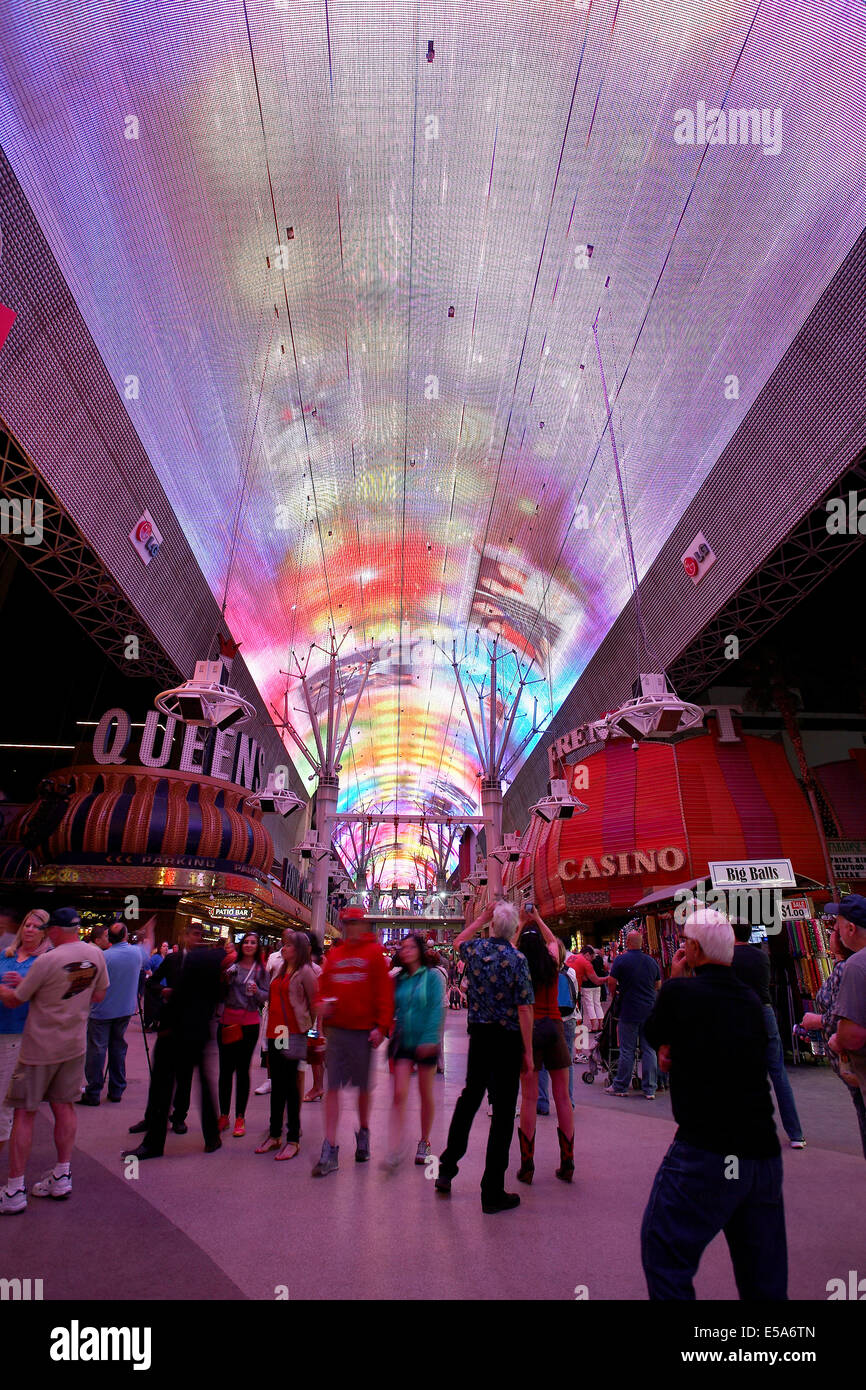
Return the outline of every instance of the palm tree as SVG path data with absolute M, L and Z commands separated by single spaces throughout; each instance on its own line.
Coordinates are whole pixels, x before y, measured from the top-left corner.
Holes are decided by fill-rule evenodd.
M 775 708 L 782 717 L 783 724 L 796 757 L 802 781 L 812 813 L 821 846 L 827 880 L 835 897 L 837 890 L 813 773 L 807 762 L 798 717 L 802 702 L 792 684 L 793 673 L 781 651 L 771 645 L 764 645 L 761 657 L 743 664 L 749 684 L 742 701 L 743 708 L 763 713 Z

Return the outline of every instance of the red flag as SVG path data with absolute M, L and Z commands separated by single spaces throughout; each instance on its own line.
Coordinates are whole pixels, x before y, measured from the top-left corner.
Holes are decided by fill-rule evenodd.
M 4 344 L 17 315 L 15 311 L 0 303 L 0 350 Z
M 229 660 L 233 659 L 237 654 L 241 644 L 235 642 L 229 637 L 224 638 L 221 633 L 218 635 L 220 656 Z

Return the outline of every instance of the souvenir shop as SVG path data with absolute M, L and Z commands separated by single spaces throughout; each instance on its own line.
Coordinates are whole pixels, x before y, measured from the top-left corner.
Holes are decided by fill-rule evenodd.
M 534 817 L 521 839 L 521 858 L 505 872 L 506 892 L 516 902 L 531 899 L 554 931 L 570 942 L 611 943 L 614 951 L 621 949 L 629 927 L 640 927 L 648 951 L 658 959 L 666 978 L 681 934 L 673 912 L 691 896 L 710 895 L 719 884 L 752 885 L 754 939 L 764 942 L 771 956 L 777 1009 L 788 1036 L 830 969 L 820 911 L 829 896 L 821 841 L 805 795 L 795 777 L 781 742 L 741 733 L 738 724 L 723 730 L 710 718 L 705 729 L 674 744 L 615 740 L 566 769 L 570 788 L 588 808 L 582 814 L 546 822 Z

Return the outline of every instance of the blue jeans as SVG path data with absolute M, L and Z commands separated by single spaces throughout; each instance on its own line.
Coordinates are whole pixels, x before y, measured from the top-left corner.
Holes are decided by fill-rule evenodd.
M 763 1005 L 762 1010 L 769 1038 L 767 1057 L 768 1071 L 774 1089 L 782 1123 L 789 1140 L 798 1141 L 803 1138 L 802 1126 L 785 1066 L 782 1046 L 775 1013 L 771 1005 Z
M 650 1300 L 695 1300 L 693 1280 L 705 1248 L 723 1230 L 731 1257 L 740 1299 L 751 1301 L 787 1300 L 787 1251 L 782 1189 L 782 1157 L 759 1159 L 738 1158 L 737 1175 L 728 1177 L 733 1157 L 708 1152 L 675 1140 L 658 1170 L 642 1222 L 641 1235 L 642 1262 Z
M 108 1056 L 108 1095 L 119 1099 L 126 1088 L 125 1060 L 127 1051 L 125 1035 L 130 1016 L 113 1019 L 88 1019 L 85 1067 L 86 1084 L 85 1095 L 94 1100 L 99 1100 L 105 1079 L 106 1052 Z
M 632 1023 L 619 1020 L 618 1029 L 620 1054 L 617 1072 L 613 1082 L 614 1089 L 621 1092 L 627 1091 L 631 1084 L 637 1045 L 641 1046 L 641 1075 L 643 1094 L 654 1094 L 657 1086 L 657 1054 L 648 1044 L 643 1033 L 643 1023 Z
M 542 1068 L 538 1073 L 538 1096 L 537 1109 L 542 1113 L 549 1113 L 550 1102 L 549 1091 L 549 1074 L 546 1068 Z M 569 1056 L 573 1059 L 577 1023 L 575 1019 L 563 1019 L 563 1028 L 566 1045 L 569 1050 Z M 568 1082 L 569 1098 L 573 1106 L 574 1101 L 573 1088 L 573 1063 L 570 1063 L 568 1074 Z

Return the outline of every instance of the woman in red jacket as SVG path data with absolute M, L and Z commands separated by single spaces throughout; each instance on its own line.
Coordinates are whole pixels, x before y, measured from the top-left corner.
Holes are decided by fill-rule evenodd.
M 300 1151 L 300 1091 L 298 1081 L 298 1063 L 306 1058 L 307 1034 L 313 1023 L 317 978 L 310 964 L 310 940 L 304 932 L 285 932 L 281 951 L 284 963 L 270 984 L 267 1033 L 268 1056 L 271 1081 L 269 1134 L 255 1150 L 258 1154 L 276 1150 L 277 1161 L 294 1159 Z M 286 1145 L 281 1146 L 283 1115 L 287 1114 Z

